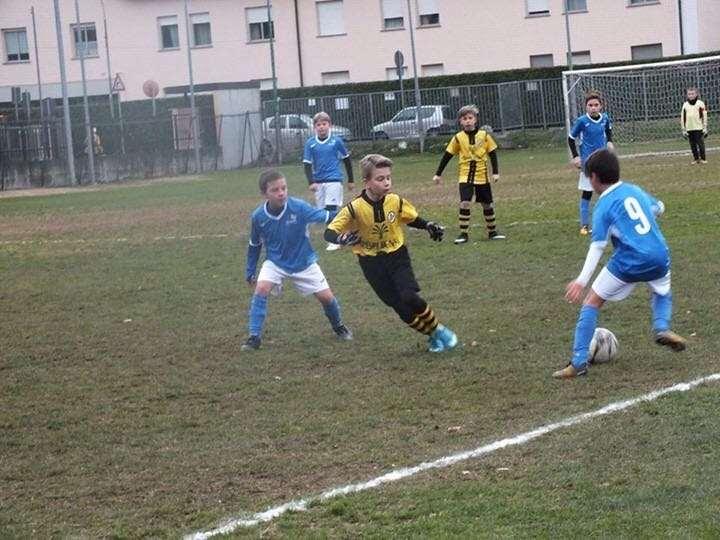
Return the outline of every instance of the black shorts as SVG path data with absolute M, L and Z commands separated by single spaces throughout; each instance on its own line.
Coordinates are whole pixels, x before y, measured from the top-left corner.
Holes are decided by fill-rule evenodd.
M 365 277 L 379 298 L 388 306 L 395 307 L 401 303 L 401 291 L 408 290 L 419 292 L 420 288 L 414 275 L 408 251 L 404 245 L 393 253 L 380 253 L 375 256 L 358 256 L 359 263 Z
M 476 202 L 487 204 L 492 204 L 493 202 L 492 192 L 490 183 L 486 183 L 478 184 L 466 182 L 459 183 L 460 202 L 472 201 L 474 195 Z

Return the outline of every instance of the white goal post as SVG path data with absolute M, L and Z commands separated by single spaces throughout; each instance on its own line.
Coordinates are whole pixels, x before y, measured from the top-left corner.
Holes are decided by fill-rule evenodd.
M 642 142 L 661 152 L 672 147 L 671 142 L 681 140 L 680 113 L 687 88 L 693 86 L 698 88 L 701 97 L 710 112 L 709 131 L 717 133 L 720 128 L 712 119 L 720 108 L 720 56 L 710 56 L 684 60 L 601 68 L 564 71 L 562 75 L 566 127 L 568 131 L 576 118 L 585 113 L 584 94 L 590 89 L 600 91 L 605 101 L 605 107 L 613 122 L 613 138 L 618 143 L 642 147 Z

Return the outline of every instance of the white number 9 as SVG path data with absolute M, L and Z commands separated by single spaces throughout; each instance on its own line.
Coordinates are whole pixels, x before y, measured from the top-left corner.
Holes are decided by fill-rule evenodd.
M 625 209 L 632 220 L 639 221 L 634 227 L 637 233 L 641 235 L 647 234 L 651 230 L 651 225 L 647 217 L 643 211 L 638 201 L 633 197 L 629 197 L 624 200 Z

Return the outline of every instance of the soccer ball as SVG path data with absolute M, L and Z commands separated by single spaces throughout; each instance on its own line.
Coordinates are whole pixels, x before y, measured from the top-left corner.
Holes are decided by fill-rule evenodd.
M 619 344 L 615 335 L 609 330 L 605 328 L 596 328 L 589 347 L 588 363 L 593 364 L 607 363 L 616 358 L 619 350 Z

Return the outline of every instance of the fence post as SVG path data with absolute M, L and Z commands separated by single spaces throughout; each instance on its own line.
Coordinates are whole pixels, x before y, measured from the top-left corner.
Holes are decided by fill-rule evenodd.
M 375 141 L 375 133 L 373 127 L 375 124 L 374 114 L 373 101 L 373 94 L 369 92 L 368 96 L 369 100 L 370 114 L 370 130 L 371 140 Z
M 545 101 L 545 95 L 544 90 L 545 80 L 540 80 L 540 91 L 541 107 L 542 115 L 543 129 L 547 129 L 547 121 Z
M 496 83 L 497 97 L 498 105 L 498 109 L 500 121 L 500 128 L 504 133 L 504 120 L 502 107 L 501 88 L 501 83 Z

